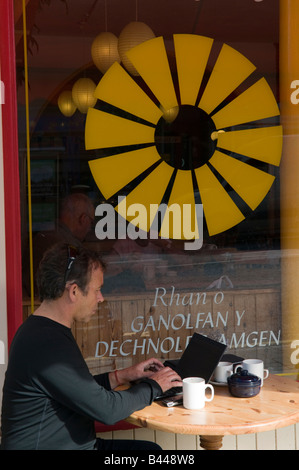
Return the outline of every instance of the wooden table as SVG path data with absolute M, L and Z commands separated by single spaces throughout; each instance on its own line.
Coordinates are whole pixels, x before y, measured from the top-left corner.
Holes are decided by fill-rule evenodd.
M 167 408 L 159 402 L 155 402 L 142 410 L 134 412 L 127 420 L 131 423 L 141 427 L 148 427 L 152 429 L 176 433 L 200 435 L 200 444 L 202 448 L 212 450 L 220 449 L 222 445 L 222 439 L 224 435 L 235 435 L 262 432 L 294 424 L 299 421 L 299 383 L 292 379 L 274 375 L 270 375 L 264 382 L 263 388 L 257 396 L 250 398 L 237 398 L 230 395 L 227 386 L 214 386 L 215 394 L 213 402 L 206 402 L 205 408 L 201 410 L 188 410 L 181 406 Z

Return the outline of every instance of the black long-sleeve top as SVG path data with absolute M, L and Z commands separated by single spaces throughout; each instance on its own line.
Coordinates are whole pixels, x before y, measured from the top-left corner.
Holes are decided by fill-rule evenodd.
M 17 332 L 11 346 L 3 391 L 1 429 L 1 445 L 3 449 L 23 450 L 42 449 L 94 449 L 96 440 L 94 426 L 94 421 L 99 421 L 105 424 L 112 424 L 127 417 L 133 412 L 150 404 L 161 391 L 159 384 L 147 378 L 125 391 L 111 391 L 108 373 L 92 377 L 89 371 L 70 329 L 48 318 L 31 315 L 22 325 Z

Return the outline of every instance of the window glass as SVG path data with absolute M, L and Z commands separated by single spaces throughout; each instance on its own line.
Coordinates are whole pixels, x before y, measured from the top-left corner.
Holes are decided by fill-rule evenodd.
M 279 112 L 279 2 L 260 2 L 155 0 L 39 1 L 28 0 L 26 4 L 28 83 L 24 72 L 23 17 L 16 14 L 16 50 L 22 216 L 24 320 L 31 313 L 30 295 L 38 305 L 38 291 L 32 285 L 37 264 L 46 246 L 58 240 L 75 240 L 100 252 L 108 264 L 103 291 L 106 299 L 89 324 L 76 324 L 72 329 L 92 372 L 124 366 L 144 357 L 179 358 L 195 331 L 226 343 L 228 352 L 247 358 L 261 358 L 271 372 L 282 372 L 281 256 L 280 245 L 280 162 L 282 141 Z M 171 236 L 162 238 L 159 234 L 164 218 L 159 215 L 155 229 L 148 234 L 150 204 L 177 204 L 191 203 L 203 206 L 203 223 L 193 215 L 189 227 L 192 232 L 199 226 L 200 249 L 177 234 L 187 223 L 174 222 L 175 215 L 170 215 Z M 131 47 L 124 30 L 129 24 L 144 45 L 134 48 L 130 56 L 136 68 L 131 69 L 119 55 L 123 47 Z M 84 215 L 84 229 L 67 235 L 65 212 L 73 218 Z M 81 200 L 82 195 L 88 196 L 92 206 Z M 105 56 L 105 40 L 112 57 Z M 138 225 L 128 225 L 125 214 Z M 94 41 L 101 34 L 97 51 Z

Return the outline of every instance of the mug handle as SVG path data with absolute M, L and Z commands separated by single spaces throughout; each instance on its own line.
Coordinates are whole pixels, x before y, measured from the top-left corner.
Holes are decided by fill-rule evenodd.
M 263 376 L 264 379 L 268 378 L 269 374 L 269 370 L 268 369 L 264 369 L 264 378 Z
M 242 370 L 242 365 L 241 364 L 237 364 L 234 368 L 234 373 L 237 373 L 239 371 L 237 370 Z
M 209 397 L 208 398 L 205 394 L 205 401 L 212 401 L 214 397 L 214 389 L 212 385 L 208 384 L 206 384 L 205 387 L 205 392 L 207 388 L 210 388 L 211 392 L 211 396 Z

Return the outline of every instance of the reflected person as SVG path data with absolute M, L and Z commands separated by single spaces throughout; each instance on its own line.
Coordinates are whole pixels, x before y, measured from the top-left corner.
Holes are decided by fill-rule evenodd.
M 60 242 L 64 242 L 76 246 L 80 246 L 90 231 L 94 222 L 95 212 L 93 204 L 90 198 L 86 195 L 82 193 L 72 193 L 64 198 L 60 205 L 59 216 L 56 229 L 51 231 L 46 231 L 38 232 L 33 238 L 33 275 L 35 280 L 37 270 L 40 262 L 46 250 L 55 244 Z M 26 250 L 23 261 L 23 285 L 27 294 L 30 295 L 30 275 L 29 250 Z

